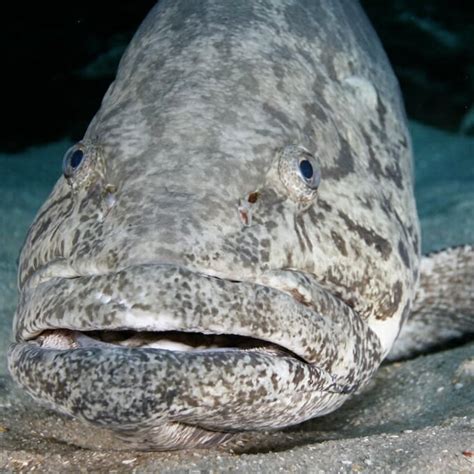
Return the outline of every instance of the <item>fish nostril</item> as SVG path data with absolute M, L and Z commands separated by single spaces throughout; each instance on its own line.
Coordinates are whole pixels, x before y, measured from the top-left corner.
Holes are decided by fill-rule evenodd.
M 260 193 L 258 192 L 253 192 L 249 194 L 247 198 L 247 201 L 252 204 L 256 203 L 258 198 L 259 198 Z
M 240 200 L 238 208 L 239 214 L 240 219 L 244 226 L 252 226 L 252 206 L 256 203 L 260 196 L 260 192 L 255 191 L 248 194 L 245 198 Z

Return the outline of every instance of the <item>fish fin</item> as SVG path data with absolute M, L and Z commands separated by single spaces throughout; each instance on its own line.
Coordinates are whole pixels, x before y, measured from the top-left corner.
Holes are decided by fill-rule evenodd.
M 442 250 L 422 257 L 420 267 L 420 277 L 419 284 L 412 310 L 387 358 L 391 360 L 409 358 L 423 352 L 431 351 L 448 346 L 453 342 L 465 341 L 474 337 L 474 248 L 471 244 Z

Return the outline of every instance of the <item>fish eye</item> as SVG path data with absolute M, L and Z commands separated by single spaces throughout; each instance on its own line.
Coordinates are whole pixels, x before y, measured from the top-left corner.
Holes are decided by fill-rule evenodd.
M 315 162 L 313 166 L 313 157 L 305 157 L 299 161 L 299 169 L 300 175 L 302 179 L 311 189 L 315 190 L 319 187 L 320 181 L 320 175 L 319 168 Z
M 278 169 L 279 178 L 285 187 L 291 199 L 297 202 L 310 202 L 315 198 L 321 179 L 321 169 L 318 157 L 302 146 L 294 145 L 289 145 L 280 150 L 279 154 Z
M 103 180 L 105 175 L 105 163 L 101 146 L 98 142 L 87 139 L 83 139 L 75 144 L 67 150 L 64 156 L 62 166 L 63 175 L 68 185 L 75 191 L 79 189 L 88 189 L 99 180 Z
M 80 167 L 83 162 L 85 157 L 84 150 L 76 145 L 67 151 L 64 157 L 63 162 L 63 173 L 66 178 L 71 178 L 79 167 Z
M 70 157 L 70 164 L 73 169 L 77 168 L 80 164 L 81 163 L 84 156 L 84 154 L 82 150 L 78 149 L 79 150 L 75 150 Z
M 312 165 L 309 160 L 303 159 L 299 164 L 299 168 L 302 176 L 305 180 L 309 180 L 312 178 L 313 174 L 313 169 Z

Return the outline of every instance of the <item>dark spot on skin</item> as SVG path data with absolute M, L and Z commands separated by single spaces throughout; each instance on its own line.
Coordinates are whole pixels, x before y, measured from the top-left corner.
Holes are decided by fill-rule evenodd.
M 65 195 L 55 200 L 35 218 L 36 222 L 39 222 L 42 218 L 45 215 L 51 211 L 51 209 L 60 204 L 64 201 L 70 199 L 71 195 L 71 193 L 70 192 Z M 68 213 L 70 208 L 66 210 L 65 209 L 65 213 Z M 71 202 L 72 204 L 72 199 Z
M 354 297 L 350 298 L 349 298 L 344 301 L 346 305 L 353 309 L 355 308 L 357 302 Z
M 390 200 L 384 197 L 380 205 L 382 210 L 390 219 L 394 216 L 399 224 L 400 228 L 403 233 L 407 242 L 411 240 L 410 236 L 411 234 L 409 229 L 406 225 L 401 219 L 397 211 L 393 207 Z M 407 254 L 408 260 L 408 250 L 404 247 Z
M 268 103 L 264 103 L 263 108 L 264 112 L 271 116 L 272 118 L 278 125 L 283 126 L 283 128 L 290 129 L 294 128 L 291 121 L 285 113 L 277 109 Z
M 368 199 L 360 196 L 357 196 L 356 199 L 367 209 L 372 210 L 373 208 L 372 202 Z
M 268 251 L 262 251 L 260 254 L 261 261 L 263 266 L 264 263 L 268 263 L 270 260 L 270 255 Z
M 386 294 L 380 306 L 380 312 L 377 314 L 376 319 L 381 320 L 385 320 L 391 318 L 397 311 L 403 296 L 403 287 L 401 282 L 397 281 L 392 287 L 392 291 L 388 294 Z
M 328 212 L 331 212 L 332 210 L 332 206 L 324 200 L 320 198 L 319 198 L 317 202 L 318 206 L 319 207 L 324 210 Z
M 379 178 L 384 175 L 383 174 L 383 173 L 381 165 L 379 161 L 375 155 L 374 151 L 371 145 L 368 145 L 369 157 L 369 168 L 376 177 Z M 364 134 L 365 138 L 366 137 L 366 141 L 370 141 L 370 138 L 366 135 Z
M 347 256 L 347 251 L 344 239 L 336 232 L 335 231 L 331 231 L 331 236 L 335 244 L 339 251 L 343 256 Z
M 301 234 L 298 228 L 296 216 L 295 217 L 293 221 L 293 224 L 296 235 L 297 236 L 300 247 L 300 248 L 303 252 L 305 249 L 305 243 Z
M 373 152 L 372 147 L 372 139 L 368 133 L 363 129 L 362 128 L 361 132 L 363 136 L 368 149 L 372 157 Z
M 287 252 L 287 256 L 288 266 L 291 267 L 293 266 L 293 254 L 292 250 L 288 250 Z
M 296 50 L 301 57 L 307 62 L 312 69 L 315 69 L 315 63 L 313 59 L 306 49 L 300 48 L 297 46 L 296 45 Z
M 315 207 L 310 207 L 307 213 L 310 220 L 312 224 L 316 226 L 317 225 L 319 220 L 314 208 Z
M 253 147 L 253 150 L 256 155 L 260 154 L 261 152 L 266 151 L 267 147 L 266 143 L 261 145 L 257 145 Z M 255 129 L 255 133 L 261 136 L 267 137 L 272 135 L 271 131 L 267 129 Z
M 326 114 L 324 110 L 318 103 L 314 102 L 312 103 L 305 103 L 303 106 L 306 116 L 307 120 L 311 122 L 311 124 L 314 120 L 314 116 L 322 122 L 327 122 L 328 119 Z
M 339 79 L 334 63 L 334 56 L 332 48 L 322 49 L 320 56 L 322 61 L 326 67 L 326 70 L 331 81 L 338 83 Z
M 300 214 L 296 216 L 295 222 L 295 226 L 296 226 L 300 229 L 303 236 L 305 240 L 307 246 L 310 251 L 314 250 L 313 249 L 313 244 L 306 230 L 306 224 L 305 226 L 304 216 Z
M 351 219 L 343 212 L 339 210 L 339 215 L 344 221 L 348 229 L 358 234 L 367 245 L 372 246 L 379 252 L 384 260 L 388 259 L 391 253 L 392 249 L 390 242 L 386 239 L 381 236 L 371 229 L 366 228 L 356 223 Z
M 152 310 L 152 306 L 150 305 L 139 303 L 137 303 L 132 305 L 132 309 L 137 309 L 145 311 L 150 311 Z
M 173 405 L 177 392 L 177 390 L 175 389 L 169 389 L 166 391 L 165 400 L 166 404 L 168 408 L 168 409 Z M 189 404 L 189 399 L 188 402 Z
M 385 197 L 384 196 L 382 200 L 380 203 L 380 207 L 381 209 L 388 218 L 392 219 L 395 213 L 391 201 Z
M 301 367 L 297 366 L 295 370 L 295 374 L 293 378 L 292 383 L 296 386 L 303 380 L 305 375 L 305 371 Z
M 410 267 L 410 261 L 406 246 L 404 244 L 402 241 L 403 240 L 400 240 L 398 246 L 399 253 L 405 266 L 408 268 Z
M 339 154 L 334 166 L 330 167 L 323 167 L 322 170 L 321 175 L 323 179 L 329 178 L 336 179 L 340 179 L 355 171 L 354 170 L 354 160 L 349 143 L 339 134 L 340 144 L 340 149 Z
M 373 133 L 378 137 L 381 143 L 385 143 L 388 142 L 388 139 L 384 129 L 380 128 L 377 123 L 371 120 L 370 121 L 370 128 Z
M 74 232 L 72 243 L 73 248 L 77 243 L 79 239 L 80 235 L 80 232 L 77 228 Z
M 305 301 L 305 299 L 303 295 L 295 288 L 291 289 L 290 292 L 295 300 L 304 305 L 309 306 L 309 303 Z
M 272 69 L 276 77 L 280 79 L 285 77 L 285 71 L 281 64 L 276 63 L 272 65 Z
M 91 207 L 95 210 L 100 208 L 100 204 L 102 197 L 102 190 L 101 186 L 97 183 L 93 184 L 88 190 L 86 197 L 80 201 L 78 211 L 80 213 L 86 212 L 87 208 Z M 96 216 L 90 217 L 94 220 L 96 220 Z
M 386 166 L 384 173 L 384 176 L 388 179 L 394 182 L 396 186 L 400 189 L 403 189 L 403 184 L 402 175 L 399 163 L 398 157 L 392 157 L 395 161 L 391 164 Z
M 413 241 L 412 239 L 413 244 L 413 248 L 415 253 L 418 254 L 419 250 L 419 242 L 418 235 L 416 234 L 414 235 L 413 236 Z
M 87 316 L 89 321 L 93 321 L 94 320 L 95 312 L 95 308 L 94 304 L 90 304 L 86 306 L 85 306 L 84 310 Z
M 271 380 L 273 388 L 276 391 L 278 387 L 278 378 L 277 374 L 273 373 L 271 377 Z
M 388 180 L 393 181 L 399 189 L 403 189 L 403 183 L 401 170 L 398 162 L 397 157 L 391 157 L 393 162 L 389 164 L 383 169 L 380 161 L 376 155 L 374 149 L 370 136 L 366 132 L 362 131 L 367 147 L 369 154 L 369 170 L 374 174 L 377 179 L 384 178 Z
M 117 252 L 113 250 L 110 250 L 107 254 L 106 259 L 107 265 L 109 269 L 117 268 L 116 267 L 119 261 L 119 256 Z
M 31 245 L 35 244 L 39 237 L 45 233 L 48 229 L 52 221 L 53 220 L 49 217 L 41 222 L 41 223 L 37 229 L 31 240 Z
M 386 128 L 385 116 L 386 117 L 387 110 L 381 99 L 379 94 L 377 94 L 377 110 L 379 117 L 379 119 L 382 129 Z
M 273 221 L 268 220 L 268 221 L 265 222 L 265 228 L 270 234 L 270 232 L 278 227 L 278 225 Z
M 276 78 L 278 79 L 277 84 L 277 89 L 280 93 L 284 93 L 285 91 L 284 83 L 285 72 L 284 68 L 279 64 L 273 64 L 272 69 Z

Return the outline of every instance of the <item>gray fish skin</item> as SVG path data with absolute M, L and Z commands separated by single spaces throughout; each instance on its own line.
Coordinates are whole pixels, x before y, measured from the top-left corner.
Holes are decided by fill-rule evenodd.
M 93 424 L 109 427 L 144 449 L 167 449 L 220 444 L 233 431 L 284 427 L 332 411 L 369 380 L 389 351 L 411 308 L 418 277 L 420 234 L 413 194 L 411 146 L 398 85 L 380 43 L 357 2 L 329 0 L 163 1 L 158 3 L 143 22 L 122 59 L 116 77 L 83 139 L 70 153 L 80 149 L 84 157 L 75 170 L 69 157 L 64 172 L 31 227 L 21 254 L 19 273 L 20 300 L 13 324 L 16 343 L 8 353 L 11 375 L 37 399 Z M 206 348 L 187 352 L 142 346 L 132 348 L 82 336 L 95 331 L 178 331 L 208 335 L 235 335 L 260 341 L 254 348 Z M 297 168 L 304 159 L 312 164 L 313 175 L 307 180 Z

